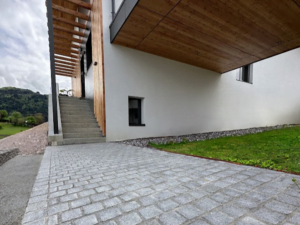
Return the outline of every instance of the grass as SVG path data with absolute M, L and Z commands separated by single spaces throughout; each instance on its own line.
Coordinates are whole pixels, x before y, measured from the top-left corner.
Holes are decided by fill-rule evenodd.
M 0 129 L 0 139 L 4 138 L 4 137 L 12 135 L 26 130 L 31 129 L 28 127 L 14 126 L 13 124 L 5 123 L 0 123 L 0 124 L 3 128 L 4 129 Z
M 151 146 L 158 149 L 184 154 L 216 159 L 233 162 L 246 165 L 250 165 L 265 168 L 290 172 L 300 173 L 300 126 L 290 127 L 261 133 L 232 137 L 226 137 L 202 141 L 174 143 L 170 142 L 169 144 L 156 144 L 150 143 Z

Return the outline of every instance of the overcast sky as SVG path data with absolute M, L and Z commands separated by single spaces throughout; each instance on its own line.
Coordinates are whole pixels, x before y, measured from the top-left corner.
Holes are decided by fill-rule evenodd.
M 35 92 L 38 91 L 41 93 L 46 94 L 50 93 L 50 73 L 49 50 L 47 24 L 45 0 L 0 0 L 0 87 L 10 86 L 15 87 L 29 89 Z M 71 81 L 69 77 L 56 76 L 56 80 L 59 85 L 60 89 L 71 87 Z

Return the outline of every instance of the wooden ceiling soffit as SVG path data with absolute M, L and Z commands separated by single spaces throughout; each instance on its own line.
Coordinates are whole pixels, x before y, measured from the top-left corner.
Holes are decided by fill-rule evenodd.
M 300 13 L 299 0 L 284 1 L 280 0 L 267 1 L 247 0 L 237 0 L 233 1 L 223 0 L 124 0 L 110 27 L 110 38 L 112 43 L 132 48 L 206 69 L 220 73 L 224 73 L 238 68 L 288 51 L 300 47 L 300 22 L 299 17 Z
M 86 25 L 81 23 L 76 22 L 72 20 L 64 18 L 59 16 L 53 15 L 53 19 L 57 21 L 65 23 L 69 25 L 71 25 L 78 28 L 85 29 L 86 29 Z
M 54 41 L 57 40 L 63 39 L 68 40 L 72 42 L 78 43 L 80 44 L 82 43 L 82 39 L 74 38 L 75 37 L 70 37 L 69 35 L 58 33 L 58 32 L 54 30 Z
M 70 29 L 57 25 L 54 24 L 53 26 L 54 30 L 62 31 L 76 35 L 81 36 L 79 37 L 84 37 L 84 33 L 71 29 Z
M 73 16 L 77 17 L 84 20 L 89 20 L 89 16 L 85 14 L 69 9 L 59 5 L 53 4 L 52 5 L 52 9 L 57 10 L 60 12 L 66 13 Z

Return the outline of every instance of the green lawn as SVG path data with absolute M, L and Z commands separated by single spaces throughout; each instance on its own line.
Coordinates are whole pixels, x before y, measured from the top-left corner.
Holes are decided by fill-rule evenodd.
M 226 137 L 203 141 L 162 144 L 157 144 L 149 143 L 153 147 L 163 150 L 179 153 L 229 161 L 247 165 L 249 165 L 278 170 L 300 173 L 300 126 L 292 127 L 255 134 L 251 134 L 237 137 Z
M 3 128 L 4 129 L 0 129 L 0 139 L 4 138 L 4 137 L 12 135 L 26 130 L 30 129 L 29 127 L 25 127 L 15 126 L 13 124 L 5 123 L 0 123 L 0 124 Z

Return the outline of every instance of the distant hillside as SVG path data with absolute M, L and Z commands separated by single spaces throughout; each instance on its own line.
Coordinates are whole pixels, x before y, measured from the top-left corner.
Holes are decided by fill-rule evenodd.
M 0 88 L 0 110 L 6 110 L 9 114 L 13 112 L 13 111 L 17 111 L 21 113 L 24 117 L 36 114 L 37 113 L 42 113 L 45 119 L 45 121 L 48 121 L 48 95 L 43 95 L 39 93 L 40 92 L 35 93 L 30 90 L 26 89 L 22 89 L 13 87 L 3 87 L 5 88 Z

